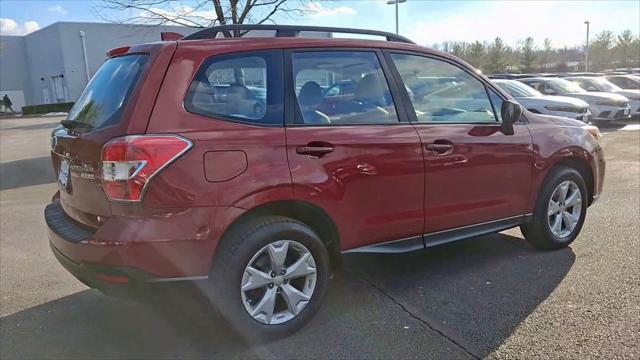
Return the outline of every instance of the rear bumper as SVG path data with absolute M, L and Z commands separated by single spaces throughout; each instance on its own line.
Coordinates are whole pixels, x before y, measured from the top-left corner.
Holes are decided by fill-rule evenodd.
M 84 227 L 67 216 L 59 202 L 54 201 L 45 208 L 45 217 L 50 243 L 55 256 L 66 269 L 87 285 L 101 289 L 108 285 L 125 285 L 150 283 L 190 281 L 207 278 L 217 241 L 222 232 L 215 226 L 209 226 L 209 222 L 215 218 L 216 208 L 204 208 L 186 209 L 178 212 L 174 211 L 169 215 L 132 218 L 115 218 L 107 220 L 99 229 L 95 230 Z
M 624 116 L 612 118 L 592 118 L 593 121 L 612 121 L 610 122 L 616 121 L 620 121 L 627 120 L 631 119 L 631 115 L 626 115 L 628 116 Z
M 78 263 L 68 258 L 56 248 L 52 241 L 50 243 L 51 249 L 58 262 L 70 273 L 80 281 L 91 288 L 97 289 L 108 295 L 124 298 L 143 298 L 151 292 L 157 289 L 157 284 L 167 284 L 182 283 L 188 281 L 204 280 L 208 277 L 196 278 L 181 278 L 173 279 L 159 278 L 138 269 L 123 267 L 106 266 L 98 264 L 88 263 Z
M 631 118 L 631 114 L 632 110 L 629 106 L 624 107 L 602 106 L 592 106 L 591 113 L 592 111 L 592 120 L 597 121 L 614 121 L 625 120 Z

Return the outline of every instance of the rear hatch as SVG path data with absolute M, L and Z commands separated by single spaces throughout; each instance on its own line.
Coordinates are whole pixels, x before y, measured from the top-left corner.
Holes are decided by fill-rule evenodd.
M 176 46 L 176 42 L 165 42 L 126 48 L 122 48 L 110 53 L 111 57 L 107 59 L 95 74 L 69 113 L 68 117 L 52 132 L 52 161 L 57 178 L 60 195 L 60 202 L 66 214 L 80 223 L 93 228 L 99 227 L 101 222 L 112 215 L 110 203 L 102 187 L 101 153 L 104 144 L 115 137 L 132 134 L 140 134 L 145 132 L 156 95 Z

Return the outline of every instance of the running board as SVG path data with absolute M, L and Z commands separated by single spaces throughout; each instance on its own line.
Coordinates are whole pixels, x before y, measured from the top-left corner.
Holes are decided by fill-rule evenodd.
M 441 231 L 408 238 L 401 239 L 347 250 L 342 252 L 343 254 L 354 253 L 401 253 L 414 251 L 437 245 L 501 231 L 512 228 L 531 221 L 532 219 L 532 214 L 526 214 L 508 218 Z

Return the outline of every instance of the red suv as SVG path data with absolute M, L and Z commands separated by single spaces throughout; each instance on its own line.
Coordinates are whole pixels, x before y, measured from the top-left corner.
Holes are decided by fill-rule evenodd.
M 52 135 L 52 158 L 60 188 L 44 211 L 52 250 L 61 263 L 82 282 L 110 294 L 155 283 L 199 281 L 228 322 L 243 334 L 266 338 L 288 335 L 309 321 L 319 307 L 326 291 L 331 262 L 346 252 L 404 252 L 520 226 L 527 240 L 536 248 L 555 249 L 567 246 L 576 238 L 584 222 L 587 209 L 601 194 L 605 166 L 597 129 L 573 120 L 529 113 L 473 67 L 448 54 L 418 46 L 401 36 L 375 31 L 310 27 L 245 25 L 208 28 L 181 39 L 114 49 L 92 79 L 67 117 Z M 384 36 L 385 40 L 299 37 L 300 31 L 349 33 Z M 275 37 L 226 38 L 222 35 L 247 31 L 274 31 Z

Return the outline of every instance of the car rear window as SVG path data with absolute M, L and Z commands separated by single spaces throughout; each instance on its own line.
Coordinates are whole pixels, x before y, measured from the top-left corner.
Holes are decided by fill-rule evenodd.
M 148 55 L 137 54 L 112 58 L 105 61 L 90 81 L 79 98 L 70 111 L 68 119 L 72 121 L 87 124 L 89 129 L 97 129 L 118 123 L 122 112 L 141 74 L 148 59 Z

